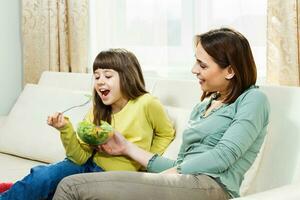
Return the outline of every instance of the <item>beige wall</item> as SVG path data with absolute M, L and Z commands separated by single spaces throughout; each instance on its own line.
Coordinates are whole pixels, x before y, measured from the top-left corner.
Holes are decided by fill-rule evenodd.
M 6 115 L 9 111 L 22 90 L 22 69 L 21 36 L 21 0 L 0 0 L 0 115 Z

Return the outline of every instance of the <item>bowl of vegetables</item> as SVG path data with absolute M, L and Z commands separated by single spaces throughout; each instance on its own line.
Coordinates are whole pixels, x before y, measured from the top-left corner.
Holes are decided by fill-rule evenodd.
M 91 145 L 99 145 L 105 143 L 112 137 L 114 133 L 113 131 L 113 127 L 108 123 L 104 121 L 101 121 L 101 125 L 100 126 L 96 126 L 96 125 L 90 122 L 86 121 L 83 121 L 79 123 L 77 129 L 77 134 L 80 139 L 81 140 L 85 143 Z

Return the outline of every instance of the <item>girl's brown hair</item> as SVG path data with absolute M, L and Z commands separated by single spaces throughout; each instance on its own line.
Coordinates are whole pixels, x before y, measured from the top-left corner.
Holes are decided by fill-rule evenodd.
M 255 63 L 249 43 L 247 39 L 240 33 L 234 30 L 227 28 L 222 28 L 218 29 L 212 30 L 203 34 L 195 36 L 195 44 L 196 48 L 200 42 L 204 49 L 222 69 L 224 69 L 229 66 L 231 66 L 235 74 L 233 78 L 229 80 L 228 93 L 223 102 L 226 103 L 231 103 L 235 101 L 238 97 L 241 94 L 252 85 L 256 83 L 257 76 L 257 72 Z M 216 91 L 212 92 L 203 92 L 201 100 L 209 96 Z
M 132 53 L 124 49 L 111 49 L 106 51 L 102 51 L 97 55 L 93 64 L 93 74 L 98 69 L 112 69 L 118 72 L 120 79 L 120 88 L 122 95 L 130 100 L 135 99 L 140 96 L 146 93 L 145 84 L 141 68 L 136 56 Z M 93 113 L 94 117 L 93 122 L 94 124 L 99 125 L 102 120 L 111 123 L 112 109 L 110 105 L 106 105 L 105 106 L 94 88 L 93 95 Z

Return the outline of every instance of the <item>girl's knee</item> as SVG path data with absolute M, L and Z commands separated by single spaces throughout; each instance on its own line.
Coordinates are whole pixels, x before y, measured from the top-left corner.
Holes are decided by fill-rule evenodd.
M 32 168 L 29 175 L 30 178 L 26 180 L 31 180 L 30 183 L 31 184 L 34 186 L 43 186 L 52 185 L 53 182 L 58 182 L 59 179 L 60 181 L 59 175 L 61 172 L 57 170 L 55 170 L 49 167 L 49 165 L 44 165 L 46 166 L 37 166 Z

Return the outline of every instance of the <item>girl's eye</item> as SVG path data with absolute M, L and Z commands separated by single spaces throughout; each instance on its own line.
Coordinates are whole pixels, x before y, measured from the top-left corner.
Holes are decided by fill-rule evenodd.
M 97 80 L 101 77 L 98 76 L 95 76 L 94 79 Z
M 113 76 L 105 76 L 105 78 L 109 79 Z

